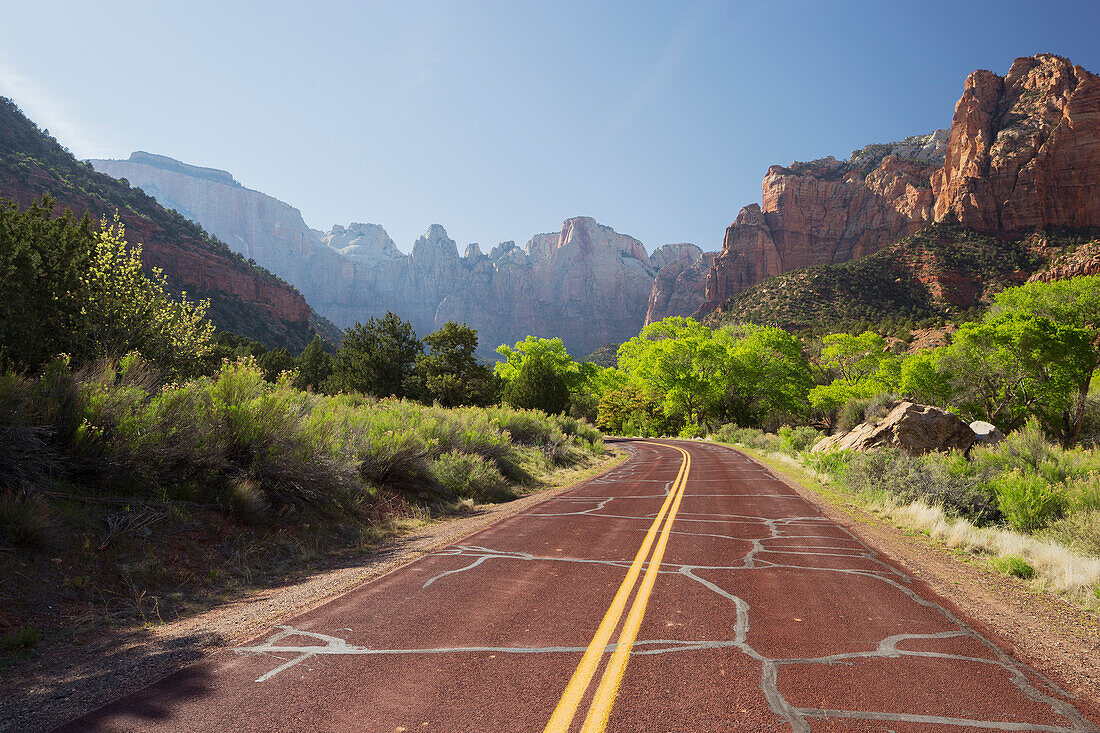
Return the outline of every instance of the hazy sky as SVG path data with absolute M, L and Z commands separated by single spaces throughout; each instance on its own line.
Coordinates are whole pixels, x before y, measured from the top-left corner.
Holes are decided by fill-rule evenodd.
M 403 250 L 436 221 L 459 243 L 493 244 L 558 229 L 563 218 L 584 214 L 640 239 L 651 249 L 665 242 L 692 241 L 706 249 L 719 249 L 725 229 L 743 205 L 760 200 L 760 181 L 769 165 L 832 155 L 845 158 L 855 148 L 948 126 L 966 75 L 979 67 L 1005 73 L 1015 57 L 1049 50 L 1100 72 L 1100 2 L 885 2 L 595 2 L 302 2 L 4 2 L 0 39 L 0 90 L 80 157 L 122 157 L 141 149 L 231 171 L 240 182 L 296 205 L 314 229 L 359 221 L 381 223 Z

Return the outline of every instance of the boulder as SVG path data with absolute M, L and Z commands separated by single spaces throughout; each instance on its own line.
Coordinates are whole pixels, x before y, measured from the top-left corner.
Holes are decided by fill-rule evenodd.
M 903 401 L 892 409 L 882 420 L 875 423 L 862 423 L 846 433 L 827 437 L 819 442 L 812 448 L 812 452 L 823 452 L 831 450 L 869 451 L 886 446 L 892 446 L 904 452 L 914 455 L 935 451 L 968 450 L 977 439 L 975 432 L 960 418 L 940 408 Z
M 976 438 L 975 442 L 987 445 L 992 445 L 1000 442 L 1005 439 L 1005 435 L 993 424 L 983 421 L 975 421 L 970 424 L 970 428 L 975 434 Z

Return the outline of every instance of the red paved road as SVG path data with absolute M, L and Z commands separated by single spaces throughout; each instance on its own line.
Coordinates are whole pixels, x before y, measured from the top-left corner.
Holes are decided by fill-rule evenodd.
M 1014 660 L 940 603 L 925 587 L 902 574 L 759 465 L 728 449 L 703 443 L 632 443 L 636 455 L 609 473 L 361 587 L 236 650 L 225 651 L 72 724 L 70 730 L 270 731 L 325 730 L 388 731 L 539 731 L 545 729 L 568 686 L 579 702 L 572 717 L 559 710 L 559 730 L 580 730 L 587 716 L 598 730 L 601 712 L 611 711 L 607 730 L 634 731 L 1096 731 L 1096 711 Z M 645 542 L 649 553 L 663 553 L 646 596 L 648 553 L 631 565 Z M 605 644 L 592 643 L 602 620 L 615 632 Z M 617 641 L 623 643 L 621 685 L 614 685 Z M 584 658 L 596 665 L 590 679 L 575 673 Z M 621 587 L 625 604 L 620 616 L 608 612 Z M 640 619 L 632 648 L 621 629 Z

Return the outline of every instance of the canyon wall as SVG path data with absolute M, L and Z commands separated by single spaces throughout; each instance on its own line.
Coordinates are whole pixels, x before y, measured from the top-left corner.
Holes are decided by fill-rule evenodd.
M 908 138 L 900 143 L 868 146 L 843 162 L 831 158 L 770 168 L 763 182 L 762 204 L 746 206 L 727 230 L 723 246 L 708 274 L 705 297 L 699 315 L 717 310 L 725 301 L 770 276 L 812 265 L 837 263 L 865 256 L 932 222 L 955 222 L 985 233 L 1006 237 L 1041 228 L 1080 228 L 1100 226 L 1100 79 L 1057 55 L 1042 54 L 1016 59 L 1006 77 L 980 70 L 968 76 L 949 130 Z
M 872 145 L 854 152 L 847 162 L 832 157 L 770 168 L 763 181 L 762 205 L 752 204 L 743 208 L 726 232 L 721 252 L 715 257 L 707 277 L 702 315 L 714 310 L 731 297 L 770 276 L 808 266 L 841 262 L 865 256 L 919 229 L 933 219 L 933 195 L 928 180 L 944 159 L 948 138 L 946 129 L 884 145 Z

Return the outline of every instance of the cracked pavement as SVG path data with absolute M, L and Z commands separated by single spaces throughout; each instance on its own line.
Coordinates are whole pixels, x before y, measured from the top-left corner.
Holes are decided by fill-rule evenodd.
M 762 466 L 734 451 L 704 442 L 630 443 L 635 456 L 610 472 L 388 574 L 297 618 L 246 645 L 217 654 L 73 723 L 71 730 L 217 730 L 542 731 L 640 547 L 677 482 L 682 447 L 692 456 L 663 557 L 607 723 L 608 730 L 937 731 L 941 730 L 1080 731 L 1098 732 L 1094 710 L 1000 648 L 923 586 L 820 512 Z M 604 660 L 618 648 L 613 640 L 602 649 Z

